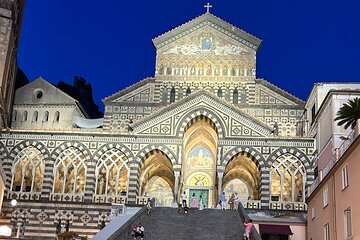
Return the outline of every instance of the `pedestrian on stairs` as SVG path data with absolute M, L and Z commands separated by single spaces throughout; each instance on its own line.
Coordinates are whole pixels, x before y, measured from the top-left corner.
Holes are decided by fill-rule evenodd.
M 253 223 L 252 225 L 252 220 L 250 219 L 244 222 L 246 223 L 244 223 L 245 227 L 244 240 L 250 240 L 250 234 L 252 229 Z
M 139 223 L 136 230 L 134 238 L 135 239 L 140 236 L 142 240 L 144 237 L 144 228 L 141 223 Z
M 147 205 L 147 215 L 150 215 L 152 207 L 151 204 L 151 200 L 152 199 L 148 198 Z
M 221 207 L 222 210 L 226 210 L 226 204 L 227 200 L 225 194 L 225 192 L 223 192 L 220 197 Z
M 239 196 L 237 192 L 235 192 L 234 205 L 234 210 L 237 211 L 238 211 L 239 200 Z
M 187 202 L 186 204 L 187 197 L 185 191 L 184 191 L 182 195 L 182 205 L 184 208 L 187 207 Z

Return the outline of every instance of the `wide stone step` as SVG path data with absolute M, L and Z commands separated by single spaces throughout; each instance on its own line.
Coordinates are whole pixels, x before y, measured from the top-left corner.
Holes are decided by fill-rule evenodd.
M 216 240 L 229 239 L 242 239 L 244 231 L 244 227 L 237 212 L 231 210 L 205 209 L 201 211 L 190 209 L 189 214 L 179 215 L 176 208 L 159 208 L 154 209 L 150 215 L 145 217 L 141 222 L 145 229 L 145 239 L 160 240 L 175 239 L 173 240 L 182 239 L 212 239 Z

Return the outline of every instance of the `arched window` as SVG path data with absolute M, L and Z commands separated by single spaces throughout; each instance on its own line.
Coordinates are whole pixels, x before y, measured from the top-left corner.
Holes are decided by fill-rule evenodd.
M 33 117 L 32 121 L 34 122 L 38 121 L 38 113 L 36 110 L 33 115 Z
M 69 147 L 62 152 L 58 157 L 55 162 L 54 175 L 55 176 L 53 192 L 58 193 L 64 193 L 75 194 L 84 193 L 85 187 L 86 175 L 87 167 L 87 162 L 84 154 L 77 148 L 73 147 Z
M 12 183 L 11 187 L 12 191 L 25 192 L 41 192 L 42 180 L 43 182 L 44 166 L 43 155 L 40 150 L 32 146 L 29 146 L 21 151 L 15 158 L 15 163 L 12 170 Z
M 16 121 L 17 119 L 17 112 L 18 111 L 14 110 L 12 116 L 12 121 Z
M 22 121 L 27 121 L 28 116 L 28 112 L 26 111 L 24 111 Z
M 305 189 L 305 184 L 306 174 L 304 166 L 298 158 L 291 154 L 285 153 L 277 158 L 273 164 L 271 168 L 270 176 L 271 178 L 271 200 L 274 201 L 303 202 L 304 198 L 303 196 Z
M 48 121 L 49 117 L 49 112 L 47 111 L 45 111 L 43 121 L 46 122 Z
M 189 86 L 186 91 L 186 96 L 190 95 L 191 94 L 191 90 Z
M 217 92 L 217 96 L 221 98 L 222 96 L 222 90 L 220 87 Z
M 129 168 L 127 165 L 127 157 L 120 150 L 113 148 L 104 153 L 99 160 L 97 164 L 95 173 L 96 177 L 96 194 L 103 195 L 126 195 L 127 193 L 128 182 Z
M 175 101 L 175 89 L 173 86 L 170 92 L 170 103 L 176 102 Z
M 54 120 L 55 122 L 59 122 L 60 118 L 60 112 L 58 111 L 56 111 L 54 116 Z
M 233 104 L 238 104 L 238 91 L 236 87 L 233 92 Z

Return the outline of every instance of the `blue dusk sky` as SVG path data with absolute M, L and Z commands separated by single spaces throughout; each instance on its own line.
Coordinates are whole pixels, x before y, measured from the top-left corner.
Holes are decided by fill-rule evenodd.
M 74 75 L 82 76 L 93 85 L 93 93 L 96 103 L 103 109 L 102 99 L 146 77 L 154 76 L 155 66 L 155 50 L 152 43 L 153 38 L 186 22 L 204 13 L 207 1 L 197 0 L 168 1 L 162 0 L 145 1 L 99 0 L 64 0 L 60 1 L 42 0 L 27 0 L 18 56 L 18 63 L 31 81 L 40 76 L 55 84 L 61 80 L 72 84 Z M 257 55 L 257 77 L 265 79 L 281 88 L 306 101 L 314 82 L 347 81 L 359 81 L 360 57 L 360 1 L 354 0 L 305 0 L 301 1 L 285 0 L 274 1 L 268 0 L 253 0 L 249 1 L 231 0 L 215 0 L 210 2 L 213 6 L 211 13 L 254 35 L 264 41 Z

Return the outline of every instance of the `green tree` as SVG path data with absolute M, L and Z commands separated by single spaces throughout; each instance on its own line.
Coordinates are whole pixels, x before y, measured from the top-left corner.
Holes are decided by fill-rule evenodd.
M 338 121 L 337 125 L 340 126 L 344 125 L 344 128 L 347 129 L 350 125 L 353 130 L 356 125 L 357 120 L 360 119 L 360 100 L 359 98 L 355 98 L 351 100 L 350 100 L 341 107 L 337 113 L 337 117 L 333 120 Z

